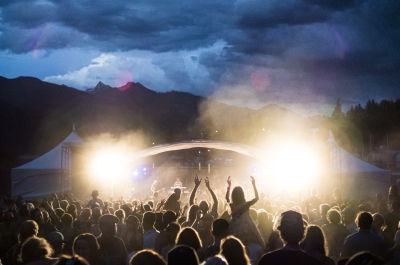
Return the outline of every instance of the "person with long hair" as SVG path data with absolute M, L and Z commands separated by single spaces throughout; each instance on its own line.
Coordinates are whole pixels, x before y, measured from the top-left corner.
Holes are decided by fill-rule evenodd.
M 83 233 L 85 234 L 78 235 L 75 239 L 73 243 L 73 246 L 72 250 L 73 256 L 77 255 L 82 257 L 90 263 L 88 264 L 97 264 L 102 265 L 106 264 L 106 263 L 102 256 L 100 252 L 100 247 L 97 241 L 97 240 L 92 234 L 88 233 Z
M 190 227 L 186 227 L 181 230 L 178 235 L 176 241 L 176 245 L 185 245 L 191 247 L 196 250 L 198 256 L 201 263 L 204 260 L 205 256 L 205 251 L 203 250 L 201 240 L 197 231 L 194 229 Z
M 25 241 L 32 237 L 36 237 L 38 233 L 39 228 L 36 222 L 32 220 L 28 220 L 24 222 L 23 222 L 20 227 L 19 238 L 19 243 L 17 244 L 8 251 L 7 254 L 6 262 L 4 263 L 11 265 L 15 265 L 19 264 L 18 261 L 20 258 L 21 247 Z
M 263 239 L 256 225 L 252 219 L 249 213 L 249 208 L 256 203 L 259 199 L 258 193 L 255 182 L 255 180 L 251 175 L 251 182 L 254 190 L 255 198 L 249 201 L 246 201 L 244 192 L 243 187 L 237 186 L 232 190 L 231 201 L 229 197 L 231 185 L 231 181 L 229 176 L 227 181 L 228 185 L 226 195 L 226 199 L 230 206 L 231 210 L 231 214 L 232 218 L 230 224 L 230 234 L 234 236 L 239 239 L 247 248 L 249 252 L 250 257 L 253 262 L 259 259 L 263 252 L 265 248 L 265 244 Z
M 322 227 L 326 240 L 328 249 L 328 256 L 336 262 L 340 259 L 340 252 L 343 244 L 346 238 L 349 234 L 348 230 L 344 225 L 340 223 L 341 219 L 341 215 L 338 210 L 334 209 L 328 210 L 327 217 L 329 223 L 323 226 Z
M 308 254 L 318 260 L 321 264 L 322 265 L 334 265 L 335 263 L 333 259 L 329 258 L 326 254 L 327 254 L 325 246 L 325 239 L 324 235 L 322 231 L 318 226 L 312 225 L 308 227 L 307 226 L 306 234 L 304 239 L 300 244 L 300 248 Z
M 130 259 L 129 264 L 130 265 L 140 265 L 144 264 L 161 265 L 167 265 L 167 264 L 163 258 L 156 252 L 152 250 L 147 250 L 149 249 L 145 250 L 142 250 L 138 252 Z
M 188 214 L 187 219 L 181 226 L 182 228 L 187 227 L 191 227 L 195 221 L 196 219 L 197 213 L 199 210 L 199 206 L 195 204 L 194 204 L 190 206 Z
M 222 240 L 221 243 L 221 247 L 220 254 L 221 254 L 225 257 L 228 262 L 229 265 L 251 265 L 250 260 L 246 253 L 245 247 L 239 239 L 233 236 L 228 236 L 228 237 Z
M 52 254 L 53 254 L 53 250 L 50 245 L 45 239 L 37 237 L 31 237 L 24 242 L 21 248 L 21 261 L 23 265 L 32 264 L 36 262 L 40 261 L 40 264 L 47 265 L 52 265 L 57 263 L 57 259 L 51 258 Z

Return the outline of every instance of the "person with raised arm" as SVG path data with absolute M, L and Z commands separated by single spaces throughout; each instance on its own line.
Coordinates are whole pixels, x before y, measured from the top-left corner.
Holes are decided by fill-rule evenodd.
M 210 181 L 208 175 L 205 180 L 205 184 L 207 188 L 210 193 L 213 200 L 213 204 L 211 210 L 211 212 L 209 212 L 209 207 L 208 202 L 204 200 L 199 203 L 199 207 L 202 212 L 203 215 L 210 214 L 216 219 L 218 216 L 218 200 L 214 192 L 210 186 Z M 194 204 L 195 195 L 199 186 L 200 186 L 201 182 L 202 179 L 199 180 L 198 176 L 196 175 L 194 179 L 195 185 L 191 193 L 189 202 L 190 206 Z
M 230 206 L 232 218 L 230 224 L 230 234 L 240 239 L 249 251 L 249 255 L 252 262 L 256 261 L 260 256 L 265 248 L 265 244 L 260 233 L 252 219 L 249 213 L 249 207 L 253 205 L 258 201 L 259 197 L 255 182 L 255 179 L 251 176 L 251 181 L 255 194 L 255 198 L 249 201 L 246 201 L 244 193 L 243 188 L 237 185 L 232 191 L 231 200 L 230 200 L 229 196 L 231 185 L 230 175 L 227 180 L 228 185 L 227 189 L 226 198 Z
M 194 179 L 194 184 L 195 184 L 193 189 L 190 195 L 189 204 L 190 206 L 194 204 L 194 201 L 197 190 L 201 183 L 201 181 L 202 179 L 199 180 L 198 175 L 197 177 L 197 173 Z

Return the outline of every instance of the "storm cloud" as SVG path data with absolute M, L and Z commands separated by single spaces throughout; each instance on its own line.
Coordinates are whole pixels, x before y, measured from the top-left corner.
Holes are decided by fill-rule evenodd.
M 185 91 L 233 104 L 256 108 L 272 103 L 279 104 L 306 114 L 328 114 L 338 97 L 346 106 L 358 103 L 364 104 L 368 99 L 391 99 L 399 97 L 400 29 L 400 1 L 353 0 L 349 1 L 328 0 L 324 1 L 308 0 L 263 1 L 259 0 L 217 1 L 136 1 L 132 2 L 120 1 L 42 0 L 23 0 L 19 1 L 0 1 L 0 74 L 9 77 L 32 75 L 50 82 L 70 85 L 78 89 L 93 87 L 100 81 L 112 86 L 117 86 L 126 81 L 139 82 L 151 89 L 158 91 Z M 57 57 L 60 65 L 49 63 L 55 62 Z

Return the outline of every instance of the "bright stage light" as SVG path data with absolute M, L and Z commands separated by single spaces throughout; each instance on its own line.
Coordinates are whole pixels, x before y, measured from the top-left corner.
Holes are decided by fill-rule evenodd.
M 273 178 L 277 186 L 281 188 L 301 189 L 311 184 L 321 173 L 321 160 L 316 151 L 304 145 L 288 145 L 279 149 L 272 155 L 270 163 L 270 174 Z
M 113 178 L 120 174 L 124 170 L 125 166 L 125 156 L 120 152 L 113 150 L 103 150 L 95 155 L 92 161 L 91 167 L 91 171 L 95 174 L 96 177 L 107 178 Z

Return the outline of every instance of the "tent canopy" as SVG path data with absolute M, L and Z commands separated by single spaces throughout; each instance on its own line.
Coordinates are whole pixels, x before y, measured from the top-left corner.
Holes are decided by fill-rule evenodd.
M 50 151 L 46 153 L 38 158 L 32 161 L 13 169 L 60 169 L 61 167 L 62 145 L 68 143 L 83 143 L 84 141 L 80 138 L 76 132 L 77 131 L 72 131 L 70 135 L 63 141 L 58 145 Z
M 12 196 L 22 196 L 25 198 L 36 198 L 46 196 L 52 193 L 61 192 L 61 177 L 62 149 L 64 144 L 85 143 L 78 135 L 74 129 L 68 137 L 53 149 L 33 161 L 12 169 L 11 174 Z
M 328 145 L 331 149 L 331 155 L 332 171 L 336 174 L 335 178 L 337 178 L 340 183 L 337 187 L 341 188 L 343 194 L 349 198 L 370 196 L 369 197 L 375 196 L 376 193 L 381 193 L 382 195 L 386 195 L 391 184 L 391 172 L 380 168 L 364 161 L 352 154 L 348 152 L 338 145 L 333 136 L 332 132 L 330 132 L 330 136 L 327 142 Z

